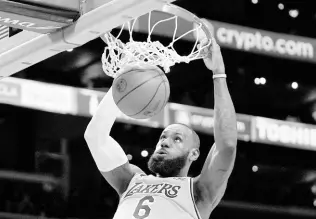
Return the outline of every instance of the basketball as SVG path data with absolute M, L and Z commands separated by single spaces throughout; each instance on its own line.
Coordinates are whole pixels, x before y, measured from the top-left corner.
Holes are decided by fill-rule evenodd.
M 121 112 L 130 117 L 136 119 L 146 119 L 156 115 L 163 109 L 167 102 L 169 98 L 170 92 L 170 88 L 168 80 L 164 73 L 161 69 L 156 66 L 135 66 L 126 68 L 122 70 L 118 76 L 114 79 L 112 88 L 112 92 L 113 98 L 116 104 L 121 111 Z

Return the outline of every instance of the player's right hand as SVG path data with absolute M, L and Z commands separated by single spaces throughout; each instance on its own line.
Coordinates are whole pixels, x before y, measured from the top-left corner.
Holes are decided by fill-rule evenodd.
M 213 72 L 213 74 L 224 74 L 225 72 L 225 67 L 220 47 L 217 43 L 214 37 L 212 37 L 212 41 L 210 46 L 205 48 L 202 52 L 207 54 L 205 58 L 203 59 L 205 64 L 207 68 Z M 202 47 L 207 44 L 207 41 L 206 40 L 202 40 L 199 46 Z

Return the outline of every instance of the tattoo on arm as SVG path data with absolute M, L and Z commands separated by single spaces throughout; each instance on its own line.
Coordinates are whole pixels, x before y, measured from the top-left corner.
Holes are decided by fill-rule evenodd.
M 216 136 L 220 139 L 234 140 L 237 138 L 237 134 L 236 115 L 233 103 L 228 90 L 226 82 L 221 81 L 217 79 L 214 83 L 215 111 L 215 121 L 216 119 L 215 125 L 216 127 L 214 131 Z
M 225 109 L 217 108 L 216 111 L 216 117 L 218 120 L 217 125 L 218 123 L 218 131 L 223 135 L 227 137 L 235 137 L 236 127 L 234 111 L 233 111 L 229 109 Z M 234 122 L 231 122 L 232 121 Z

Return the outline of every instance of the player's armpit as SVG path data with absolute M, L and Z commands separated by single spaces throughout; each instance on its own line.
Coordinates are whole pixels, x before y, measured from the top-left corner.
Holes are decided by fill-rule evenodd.
M 219 203 L 224 195 L 224 194 L 226 190 L 227 182 L 224 182 L 221 187 L 217 190 L 216 194 L 213 195 L 212 198 L 209 197 L 204 194 L 205 193 L 203 187 L 202 189 L 200 184 L 199 186 L 197 181 L 195 181 L 193 187 L 194 194 L 195 200 L 196 205 L 200 215 L 202 219 L 206 219 L 210 217 L 211 214 L 214 209 Z
M 200 194 L 203 195 L 202 199 L 207 200 L 213 203 L 218 195 L 221 191 L 224 185 L 226 186 L 229 177 L 232 171 L 234 165 L 236 154 L 236 147 L 221 147 L 220 151 L 214 143 L 208 155 L 203 167 L 200 175 L 194 178 L 194 183 L 197 188 L 201 191 Z
M 128 187 L 129 183 L 136 173 L 144 173 L 140 168 L 128 162 L 126 162 L 126 163 L 110 171 L 106 172 L 100 171 L 103 176 L 107 181 L 117 192 L 120 195 L 124 193 Z

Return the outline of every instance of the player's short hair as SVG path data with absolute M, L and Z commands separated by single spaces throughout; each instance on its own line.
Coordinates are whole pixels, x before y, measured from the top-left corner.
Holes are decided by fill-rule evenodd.
M 193 137 L 194 143 L 194 147 L 198 149 L 199 149 L 200 145 L 200 139 L 198 135 L 193 128 L 185 124 L 181 123 L 173 123 L 176 124 L 181 125 L 186 127 L 190 130 L 191 130 Z

